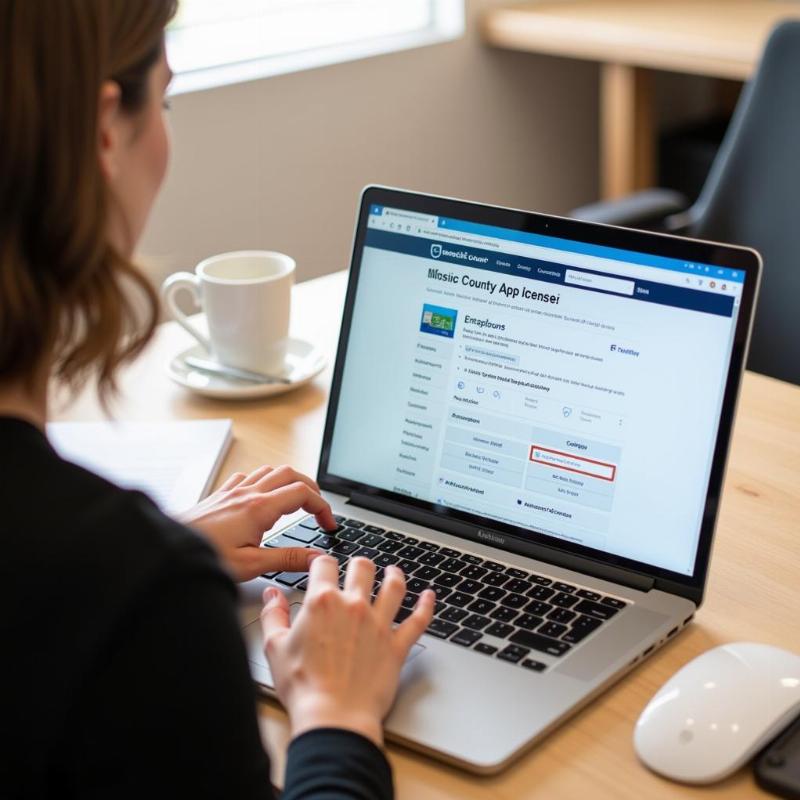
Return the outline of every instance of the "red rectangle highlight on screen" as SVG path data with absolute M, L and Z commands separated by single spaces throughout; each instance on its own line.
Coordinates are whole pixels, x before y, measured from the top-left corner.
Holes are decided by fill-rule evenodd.
M 579 474 L 610 482 L 615 480 L 617 465 L 591 459 L 581 456 L 535 445 L 530 445 L 529 460 L 546 466 Z

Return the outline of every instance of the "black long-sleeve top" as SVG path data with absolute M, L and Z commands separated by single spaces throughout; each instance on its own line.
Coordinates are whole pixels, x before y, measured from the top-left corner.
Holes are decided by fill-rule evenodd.
M 268 759 L 261 744 L 255 710 L 256 699 L 236 616 L 236 589 L 206 541 L 162 514 L 144 495 L 119 488 L 58 456 L 38 429 L 17 419 L 0 419 L 0 798 L 146 798 L 154 796 L 201 798 L 272 798 Z M 382 752 L 366 738 L 345 730 L 325 729 L 303 733 L 290 744 L 283 799 L 310 798 L 376 800 L 392 797 L 391 770 Z

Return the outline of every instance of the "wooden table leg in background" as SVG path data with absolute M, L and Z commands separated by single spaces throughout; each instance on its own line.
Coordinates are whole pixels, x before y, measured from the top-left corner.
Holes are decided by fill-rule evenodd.
M 605 63 L 601 65 L 600 108 L 600 129 L 601 199 L 612 199 L 655 185 L 655 151 L 653 117 L 652 78 L 649 70 L 616 63 Z

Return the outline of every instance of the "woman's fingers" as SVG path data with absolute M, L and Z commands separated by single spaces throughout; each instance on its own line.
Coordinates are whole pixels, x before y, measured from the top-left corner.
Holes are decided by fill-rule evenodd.
M 229 476 L 225 482 L 220 487 L 217 491 L 226 491 L 232 489 L 243 482 L 247 476 L 241 472 L 236 472 Z
M 248 565 L 259 574 L 278 571 L 285 572 L 309 572 L 312 561 L 320 555 L 320 551 L 300 547 L 276 548 L 253 547 Z
M 339 568 L 338 561 L 331 556 L 324 554 L 316 557 L 312 562 L 309 572 L 308 589 L 306 595 L 308 597 L 331 588 L 338 589 L 338 572 Z
M 317 493 L 302 482 L 296 482 L 271 491 L 266 494 L 254 495 L 251 501 L 257 517 L 261 530 L 269 530 L 283 516 L 302 509 L 316 517 L 321 526 L 332 528 L 337 526 L 328 503 Z
M 406 585 L 403 573 L 398 567 L 392 565 L 385 569 L 382 583 L 374 604 L 376 611 L 383 622 L 391 625 L 400 606 L 405 593 Z
M 264 591 L 263 598 L 264 604 L 260 616 L 264 638 L 265 648 L 269 645 L 270 640 L 282 635 L 289 629 L 290 621 L 290 613 L 288 601 L 281 591 L 273 587 L 269 587 Z
M 319 494 L 320 489 L 317 483 L 311 478 L 303 473 L 297 471 L 287 465 L 283 465 L 263 474 L 254 484 L 259 491 L 268 492 L 283 486 L 294 483 L 299 481 L 304 483 L 311 489 Z
M 248 475 L 238 484 L 243 487 L 257 484 L 261 480 L 275 469 L 270 465 L 262 465 Z
M 368 559 L 361 557 L 357 557 L 350 560 L 346 572 L 344 586 L 345 591 L 354 593 L 368 601 L 370 600 L 375 574 L 375 565 Z
M 435 598 L 435 594 L 432 590 L 428 589 L 421 594 L 411 615 L 396 628 L 394 636 L 403 658 L 426 629 L 432 620 Z

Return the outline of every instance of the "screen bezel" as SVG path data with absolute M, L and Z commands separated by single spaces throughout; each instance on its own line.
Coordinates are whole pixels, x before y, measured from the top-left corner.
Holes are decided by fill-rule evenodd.
M 325 425 L 317 480 L 322 489 L 345 496 L 356 493 L 386 500 L 425 514 L 452 533 L 456 522 L 459 535 L 468 540 L 482 541 L 478 533 L 489 528 L 502 534 L 505 541 L 501 549 L 529 555 L 531 545 L 567 553 L 590 564 L 602 564 L 648 576 L 671 591 L 699 602 L 704 590 L 736 406 L 748 341 L 761 266 L 759 254 L 749 249 L 655 233 L 614 227 L 536 213 L 479 204 L 461 200 L 418 194 L 386 187 L 368 186 L 362 193 L 355 233 L 348 285 Z M 561 540 L 547 534 L 448 508 L 332 474 L 328 469 L 334 425 L 338 408 L 345 357 L 347 350 L 367 228 L 368 211 L 373 204 L 419 213 L 455 218 L 524 232 L 556 237 L 687 261 L 743 270 L 745 276 L 702 520 L 693 573 L 689 576 L 599 550 Z

